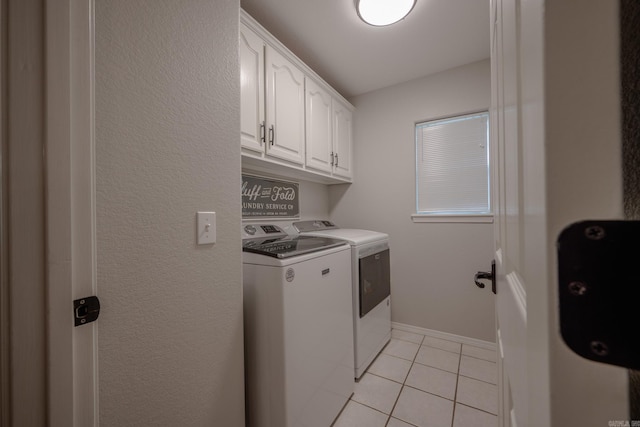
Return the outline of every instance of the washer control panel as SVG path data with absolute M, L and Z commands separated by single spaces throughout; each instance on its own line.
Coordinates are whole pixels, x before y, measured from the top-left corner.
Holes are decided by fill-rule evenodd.
M 255 238 L 272 237 L 286 235 L 286 233 L 283 229 L 278 226 L 271 224 L 249 224 L 243 226 L 242 231 L 242 239 Z

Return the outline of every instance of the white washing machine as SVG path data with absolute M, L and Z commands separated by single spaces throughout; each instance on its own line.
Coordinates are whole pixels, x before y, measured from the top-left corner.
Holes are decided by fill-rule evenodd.
M 351 257 L 349 245 L 337 239 L 307 236 L 291 236 L 275 225 L 254 223 L 243 227 L 243 269 L 247 427 L 327 427 L 331 425 L 354 391 L 353 372 L 354 368 L 351 289 Z
M 356 229 L 341 229 L 331 222 L 320 220 L 293 222 L 293 227 L 302 235 L 334 238 L 344 240 L 350 244 L 352 256 L 353 320 L 354 337 L 355 379 L 360 378 L 374 359 L 389 341 L 391 336 L 389 235 L 375 231 Z

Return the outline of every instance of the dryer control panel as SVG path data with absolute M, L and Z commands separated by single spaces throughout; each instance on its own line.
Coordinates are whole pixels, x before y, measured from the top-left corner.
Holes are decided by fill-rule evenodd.
M 340 228 L 330 221 L 326 220 L 311 220 L 309 221 L 301 221 L 293 223 L 293 227 L 299 232 L 321 231 L 325 230 L 336 229 Z

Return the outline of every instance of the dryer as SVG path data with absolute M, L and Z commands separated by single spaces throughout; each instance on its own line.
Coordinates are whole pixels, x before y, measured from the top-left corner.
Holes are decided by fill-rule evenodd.
M 322 220 L 293 222 L 293 226 L 301 236 L 313 236 L 340 239 L 348 242 L 351 247 L 352 288 L 353 296 L 354 361 L 354 378 L 359 379 L 376 357 L 389 341 L 391 337 L 391 324 L 390 261 L 389 238 L 388 234 L 368 230 L 340 228 L 330 221 Z

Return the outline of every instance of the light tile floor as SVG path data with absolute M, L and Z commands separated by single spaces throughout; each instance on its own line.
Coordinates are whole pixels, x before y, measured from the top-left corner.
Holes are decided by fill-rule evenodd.
M 393 329 L 391 340 L 372 364 L 356 385 L 354 394 L 332 427 L 497 427 L 497 378 L 496 355 L 494 351 L 455 342 Z

